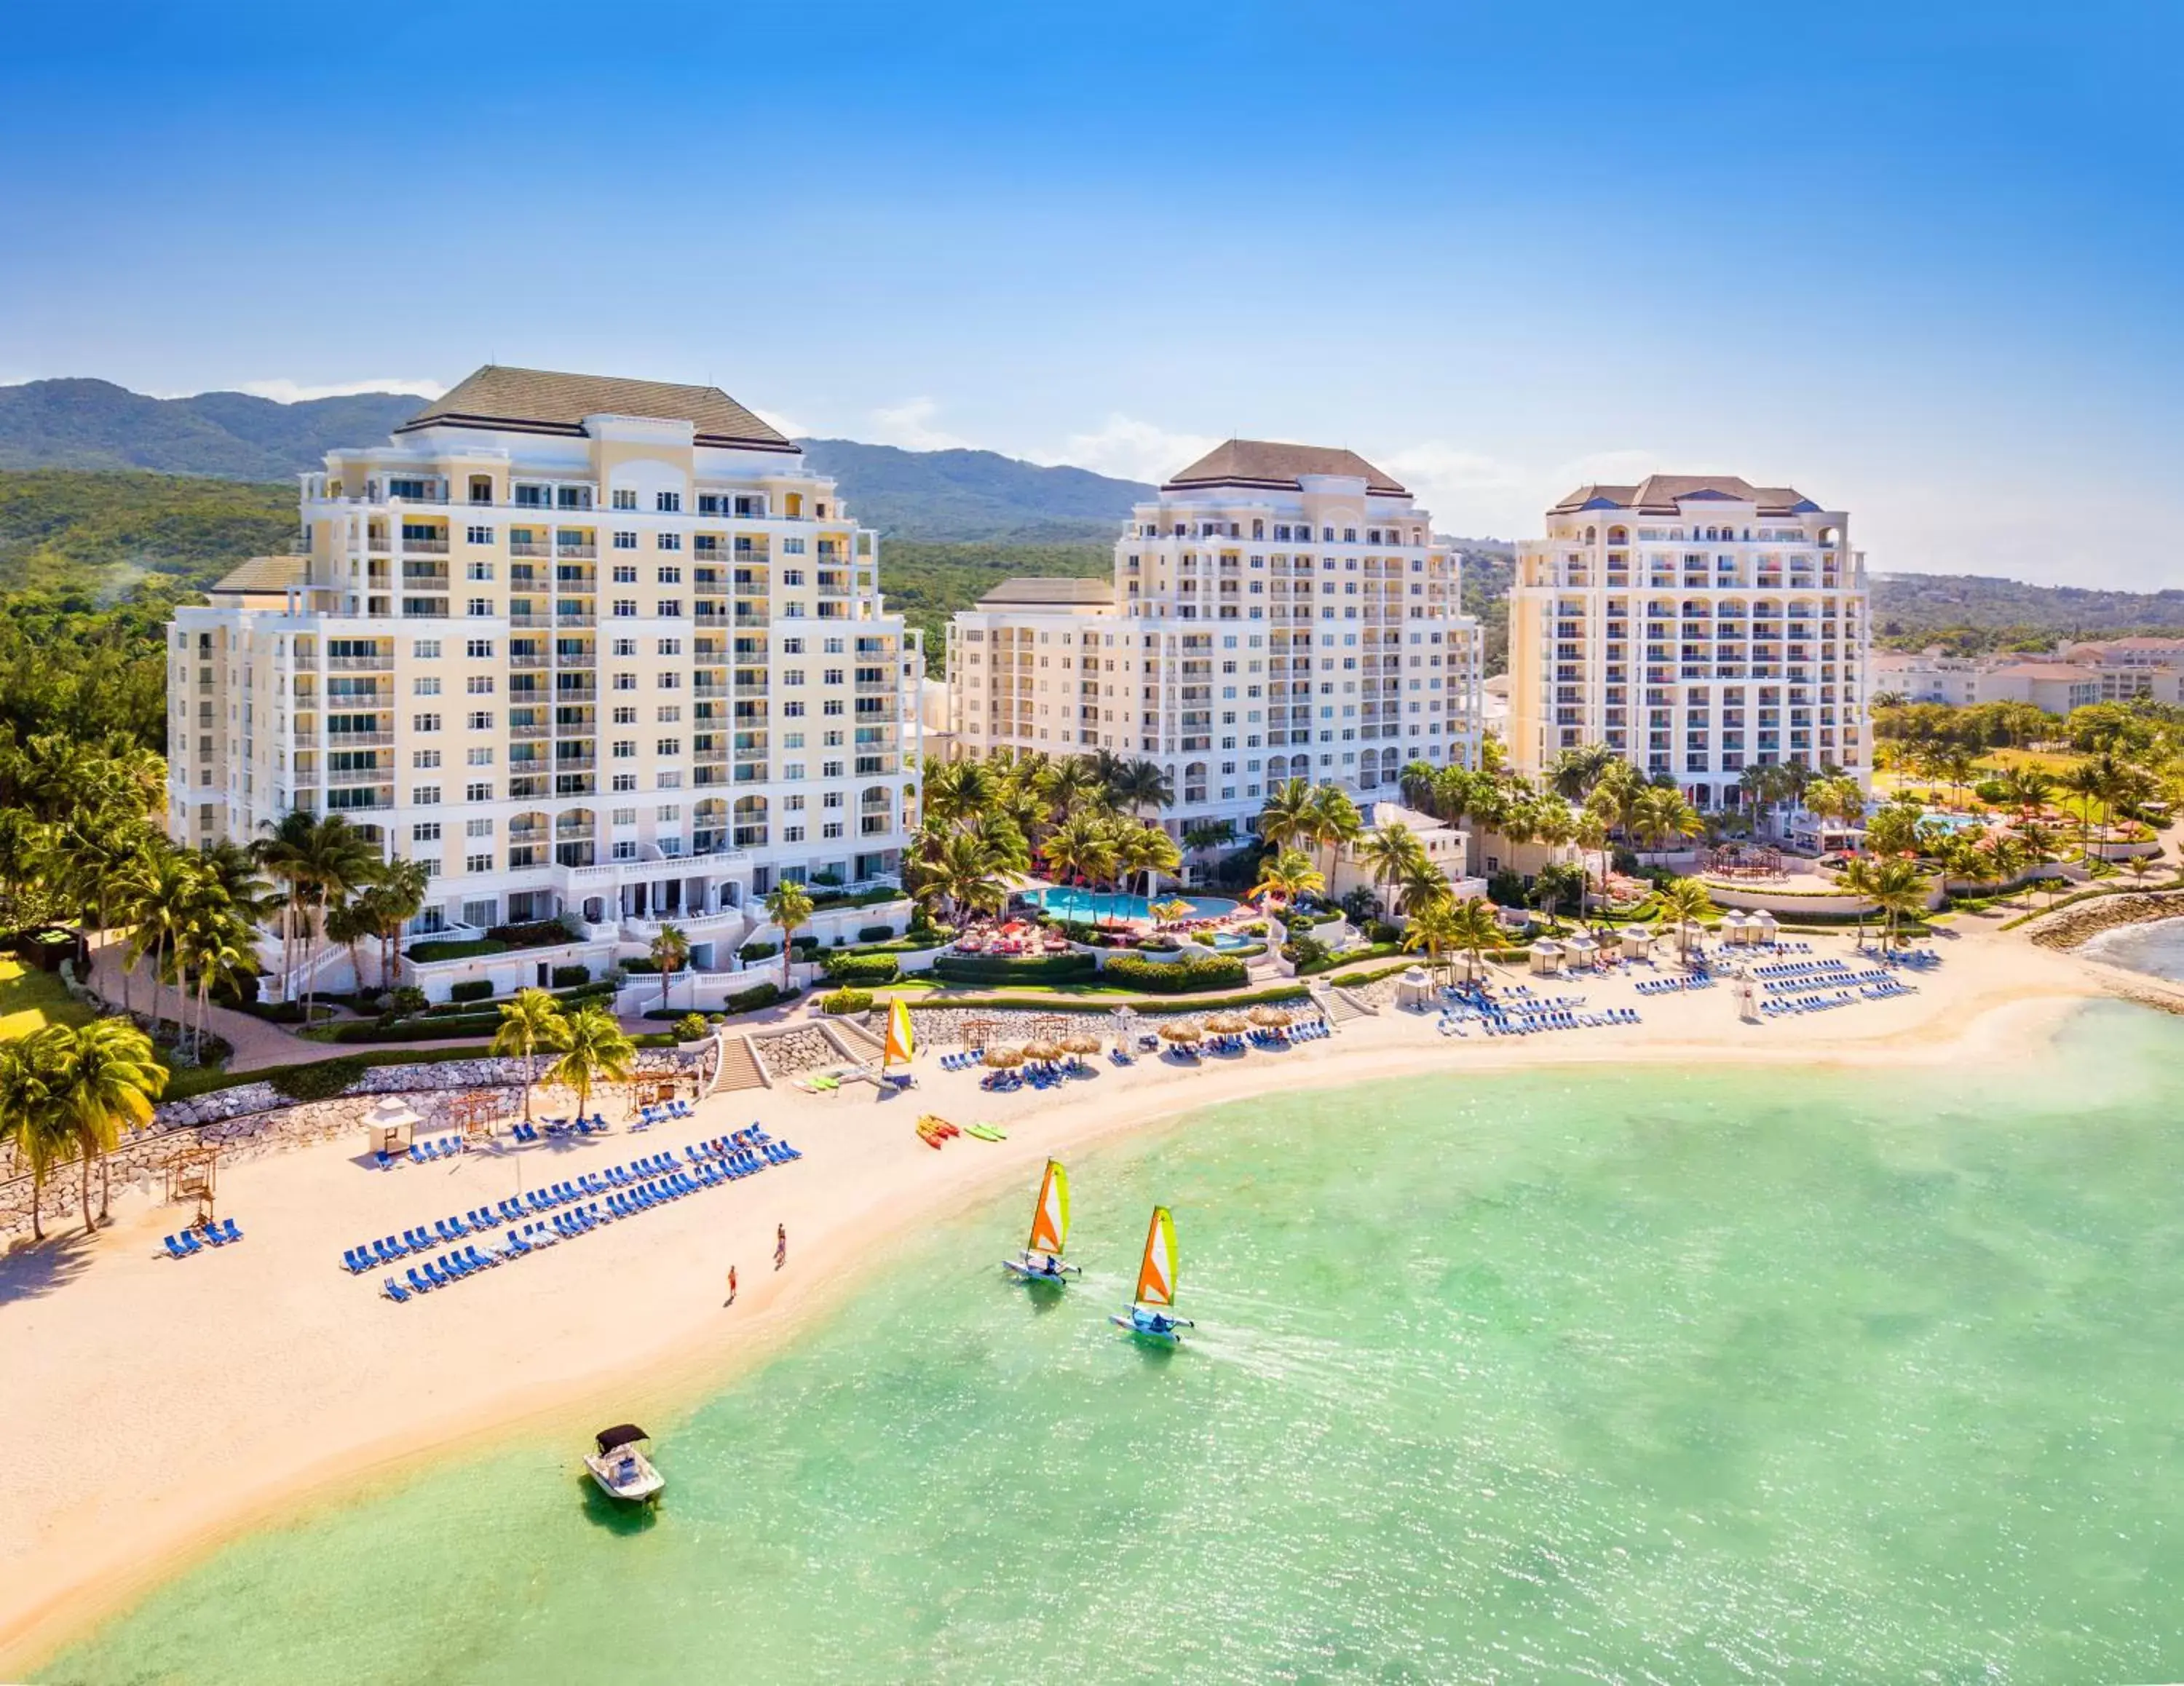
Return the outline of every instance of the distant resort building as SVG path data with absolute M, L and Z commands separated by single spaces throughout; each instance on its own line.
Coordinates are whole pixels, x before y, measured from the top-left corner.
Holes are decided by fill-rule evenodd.
M 1394 791 L 1404 764 L 1477 765 L 1480 731 L 1479 631 L 1460 609 L 1460 558 L 1433 537 L 1429 518 L 1401 484 L 1352 452 L 1333 448 L 1234 439 L 1171 477 L 1155 500 L 1138 506 L 1116 546 L 1112 580 L 1009 579 L 951 620 L 948 632 L 949 723 L 956 754 L 982 757 L 1002 749 L 1061 755 L 1102 751 L 1156 764 L 1171 776 L 1177 799 L 1163 821 L 1176 835 L 1207 824 L 1249 830 L 1271 787 L 1294 776 L 1342 785 L 1361 799 Z
M 1863 556 L 1849 548 L 1848 519 L 1786 487 L 1759 488 L 1736 476 L 1656 475 L 1638 484 L 1583 486 L 1547 512 L 1546 537 L 1519 543 L 1510 606 L 1510 754 L 1518 768 L 1537 774 L 1563 749 L 1602 743 L 1649 776 L 1667 775 L 1702 809 L 1741 805 L 1744 769 L 1779 763 L 1835 766 L 1864 785 L 1872 771 L 1867 728 L 1868 598 Z
M 2076 707 L 2142 699 L 2171 706 L 2184 704 L 2184 640 L 2159 637 L 2132 637 L 2103 641 L 2066 643 L 2048 655 L 2011 651 L 1979 657 L 1950 656 L 1937 648 L 1915 652 L 1887 650 L 1874 652 L 1870 667 L 1873 693 L 1915 703 L 1968 707 L 2000 702 L 2024 703 L 2061 716 Z
M 717 388 L 490 367 L 480 370 L 376 446 L 329 452 L 324 470 L 303 476 L 300 554 L 251 560 L 214 586 L 208 606 L 178 609 L 169 632 L 170 833 L 186 843 L 248 842 L 289 812 L 344 815 L 387 854 L 429 865 L 432 892 L 417 930 L 456 932 L 565 917 L 600 943 L 642 940 L 671 919 L 692 938 L 699 965 L 720 965 L 766 916 L 754 901 L 781 880 L 890 881 L 916 819 L 923 660 L 919 637 L 881 598 L 876 536 L 855 524 L 832 481 L 807 469 L 800 448 Z

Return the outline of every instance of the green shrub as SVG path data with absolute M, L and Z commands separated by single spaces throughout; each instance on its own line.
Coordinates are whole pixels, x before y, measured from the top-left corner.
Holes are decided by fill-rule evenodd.
M 891 926 L 884 924 L 863 926 L 860 928 L 857 939 L 860 943 L 866 943 L 891 940 L 895 934 Z
M 657 963 L 646 957 L 623 960 L 619 963 L 621 971 L 629 975 L 656 975 L 660 969 Z
M 738 951 L 738 958 L 747 965 L 773 958 L 780 953 L 779 944 L 767 943 L 752 943 L 743 945 Z M 637 970 L 636 963 L 625 962 L 626 969 Z
M 859 1014 L 868 1011 L 874 999 L 872 991 L 844 988 L 833 991 L 821 999 L 821 1009 L 827 1014 L 838 1015 Z
M 1521 875 L 1506 867 L 1491 875 L 1488 882 L 1488 898 L 1499 906 L 1523 909 L 1526 903 L 1524 882 Z
M 844 952 L 828 955 L 824 961 L 824 971 L 829 980 L 845 986 L 866 986 L 889 983 L 896 978 L 899 968 L 894 955 L 888 954 L 872 954 Z
M 775 982 L 768 982 L 752 988 L 727 995 L 723 1004 L 725 1011 L 732 1015 L 760 1010 L 785 999 L 793 999 L 794 992 L 784 993 Z
M 1051 983 L 1091 979 L 1099 966 L 1095 956 L 1084 954 L 1020 956 L 972 955 L 949 954 L 937 958 L 933 969 L 935 977 L 950 982 L 984 983 L 1034 982 Z
M 493 985 L 490 980 L 479 979 L 454 982 L 449 988 L 449 999 L 454 1002 L 471 1002 L 488 999 L 493 994 Z
M 1245 983 L 1248 973 L 1242 960 L 1227 956 L 1196 957 L 1170 962 L 1152 961 L 1129 954 L 1110 956 L 1102 970 L 1102 980 L 1148 993 L 1173 994 L 1235 988 Z
M 1283 945 L 1280 951 L 1284 958 L 1290 961 L 1301 972 L 1323 968 L 1332 962 L 1332 951 L 1317 938 L 1304 934 Z
M 574 940 L 572 932 L 558 919 L 491 927 L 487 933 L 488 938 L 513 948 L 521 948 L 561 945 Z
M 1365 933 L 1370 942 L 1375 943 L 1388 943 L 1400 942 L 1402 932 L 1396 925 L 1384 921 L 1375 920 L 1367 924 Z
M 580 963 L 554 966 L 550 972 L 550 982 L 556 988 L 582 985 L 591 980 L 588 966 Z
M 272 1068 L 265 1074 L 277 1092 L 288 1099 L 304 1102 L 330 1099 L 344 1093 L 360 1078 L 366 1066 L 362 1060 L 345 1057 L 298 1066 Z
M 1351 949 L 1337 955 L 1323 951 L 1323 957 L 1311 963 L 1298 961 L 1296 968 L 1299 976 L 1310 976 L 1340 965 L 1346 966 L 1362 961 L 1389 956 L 1401 952 L 1400 943 L 1375 943 L 1362 949 Z
M 707 1038 L 710 1034 L 710 1027 L 705 1015 L 696 1012 L 689 1012 L 675 1021 L 675 1032 L 678 1039 L 684 1042 L 694 1042 Z
M 407 952 L 407 959 L 420 964 L 502 954 L 508 951 L 509 945 L 498 940 L 486 938 L 465 941 L 430 941 L 413 945 Z
M 497 1033 L 500 1021 L 498 1011 L 460 1015 L 427 1015 L 402 1020 L 344 1023 L 314 1032 L 315 1038 L 344 1043 L 373 1043 L 440 1039 Z
M 412 985 L 400 987 L 393 992 L 388 1001 L 389 1009 L 398 1015 L 410 1015 L 426 1011 L 428 1005 L 427 999 L 422 988 Z

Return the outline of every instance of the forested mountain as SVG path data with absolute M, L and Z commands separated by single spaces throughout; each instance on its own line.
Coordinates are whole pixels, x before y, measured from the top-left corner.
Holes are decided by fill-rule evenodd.
M 2095 636 L 2176 635 L 2184 631 L 2184 591 L 2167 590 L 2151 593 L 2034 586 L 1999 577 L 1917 574 L 1875 574 L 1871 580 L 1875 637 L 1896 647 L 1917 648 L 1936 643 L 1968 655 L 2018 646 L 2050 648 L 2059 640 Z
M 809 438 L 800 441 L 814 470 L 837 477 L 855 518 L 887 536 L 938 542 L 1112 543 L 1134 503 L 1153 496 L 1155 487 L 1067 466 L 1043 466 L 988 451 L 958 449 L 922 453 L 838 439 Z
M 423 400 L 411 394 L 370 393 L 285 403 L 238 392 L 211 392 L 170 399 L 150 398 L 104 381 L 64 378 L 0 387 L 0 468 L 148 469 L 167 473 L 270 481 L 320 467 L 325 452 L 337 446 L 376 443 L 423 406 Z

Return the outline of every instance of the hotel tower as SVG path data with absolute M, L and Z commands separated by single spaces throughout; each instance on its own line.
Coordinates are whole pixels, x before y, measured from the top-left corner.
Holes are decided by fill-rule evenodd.
M 1546 513 L 1546 537 L 1519 544 L 1510 605 L 1510 750 L 1516 766 L 1536 774 L 1563 749 L 1602 743 L 1649 775 L 1667 775 L 1701 808 L 1739 804 L 1743 769 L 1779 763 L 1835 767 L 1866 785 L 1872 770 L 1864 721 L 1869 631 L 1864 557 L 1849 548 L 1847 515 L 1825 509 L 1791 487 L 1756 487 L 1733 476 L 1655 476 L 1637 485 L 1581 487 Z

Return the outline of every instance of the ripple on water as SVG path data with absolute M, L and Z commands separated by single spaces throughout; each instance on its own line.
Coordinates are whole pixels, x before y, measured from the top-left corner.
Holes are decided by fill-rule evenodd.
M 1446 1079 L 1268 1099 L 1073 1164 L 1082 1285 L 1043 1306 L 998 1277 L 1030 1193 L 926 1237 L 797 1349 L 659 1431 L 671 1490 L 656 1524 L 619 1529 L 582 1496 L 568 1447 L 518 1445 L 242 1544 L 149 1599 L 40 1678 L 53 1681 L 863 1681 L 1394 1679 L 2174 1678 L 2184 1673 L 2184 1475 L 2172 1455 L 2174 1401 L 2184 1388 L 2184 1026 L 2114 1007 L 2089 1013 L 2041 1071 L 1996 1073 L 1652 1072 Z M 1177 1353 L 1141 1351 L 1107 1326 L 1154 1197 L 1175 1207 L 1195 1341 Z

